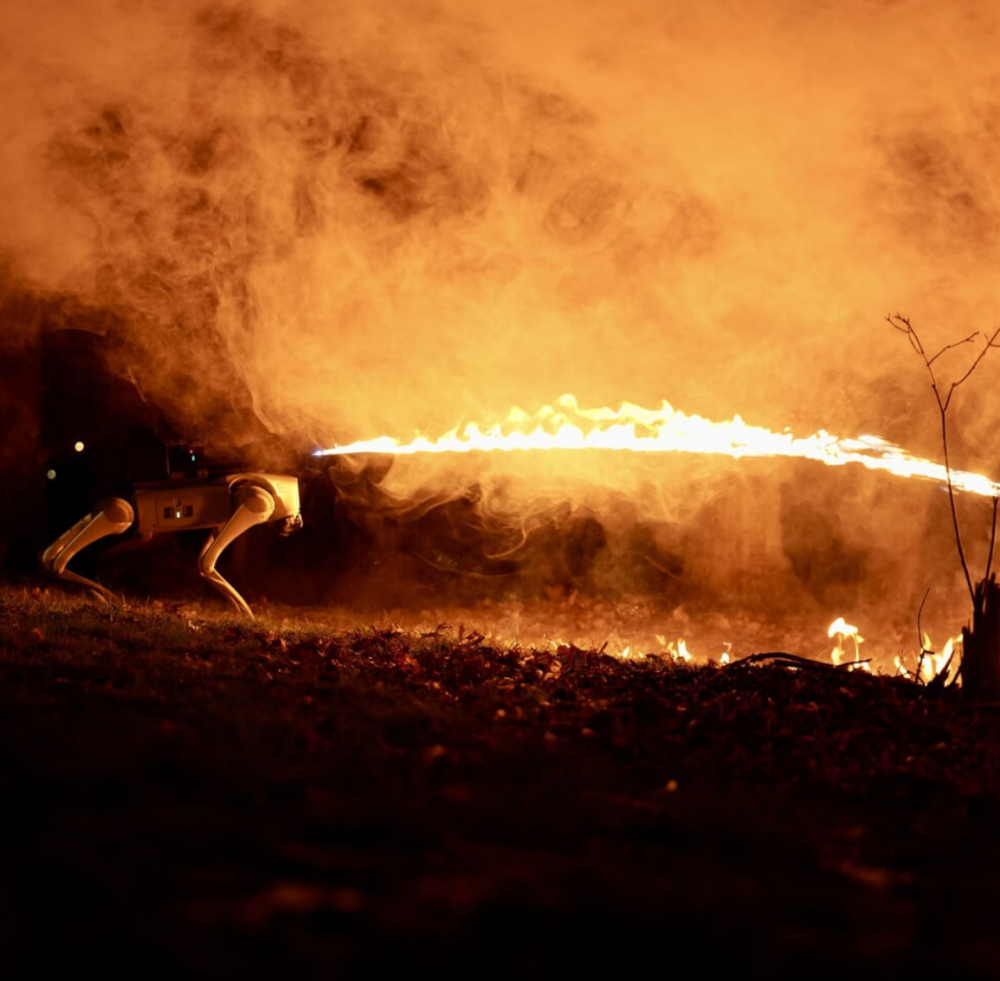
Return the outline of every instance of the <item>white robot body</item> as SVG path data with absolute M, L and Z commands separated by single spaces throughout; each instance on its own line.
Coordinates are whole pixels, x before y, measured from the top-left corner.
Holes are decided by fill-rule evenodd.
M 254 525 L 281 521 L 284 535 L 296 530 L 302 525 L 297 477 L 289 475 L 250 472 L 225 475 L 214 479 L 194 480 L 180 479 L 135 485 L 135 506 L 121 498 L 110 498 L 70 528 L 44 551 L 42 565 L 55 575 L 84 585 L 99 599 L 108 601 L 113 595 L 101 585 L 68 569 L 68 562 L 86 546 L 102 538 L 123 533 L 134 525 L 142 538 L 149 539 L 157 534 L 202 529 L 210 532 L 199 556 L 199 572 L 241 612 L 252 618 L 252 611 L 240 594 L 216 569 L 218 559 L 229 544 Z
M 250 484 L 258 486 L 270 494 L 276 505 L 270 520 L 280 520 L 300 513 L 298 480 L 293 476 L 262 473 L 241 473 L 229 475 L 206 483 L 199 484 L 183 480 L 136 485 L 135 517 L 139 534 L 147 540 L 156 534 L 221 527 L 231 518 L 233 510 L 233 491 L 241 485 Z

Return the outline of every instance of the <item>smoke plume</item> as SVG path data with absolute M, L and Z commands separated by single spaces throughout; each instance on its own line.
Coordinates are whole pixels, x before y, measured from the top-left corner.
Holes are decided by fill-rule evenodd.
M 933 407 L 913 352 L 879 318 L 891 310 L 910 315 L 933 348 L 996 322 L 995 275 L 1000 249 L 1000 99 L 995 65 L 1000 14 L 989 0 L 763 0 L 469 3 L 459 0 L 235 3 L 41 0 L 0 12 L 0 255 L 19 291 L 69 297 L 116 318 L 108 364 L 185 427 L 238 426 L 249 415 L 303 450 L 371 436 L 442 432 L 463 421 L 496 422 L 515 404 L 530 412 L 568 391 L 584 405 L 670 402 L 685 411 L 798 431 L 875 432 L 927 455 L 938 455 Z M 775 555 L 802 531 L 802 514 L 833 514 L 841 537 L 922 540 L 925 520 L 942 520 L 941 501 L 924 488 L 904 515 L 867 479 L 832 502 L 812 493 L 823 475 L 769 485 L 766 468 L 744 476 L 707 462 L 515 461 L 397 461 L 384 486 L 407 499 L 478 481 L 492 508 L 514 514 L 518 497 L 610 486 L 620 522 L 646 514 L 676 524 L 712 508 L 728 543 L 714 550 L 700 539 L 695 566 L 747 549 Z M 995 473 L 997 405 L 970 387 L 966 413 L 955 420 L 956 464 Z

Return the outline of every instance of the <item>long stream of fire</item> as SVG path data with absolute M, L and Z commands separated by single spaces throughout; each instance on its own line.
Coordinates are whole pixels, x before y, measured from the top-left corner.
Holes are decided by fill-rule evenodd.
M 655 410 L 624 402 L 619 408 L 580 409 L 574 396 L 566 395 L 532 415 L 514 407 L 504 422 L 483 430 L 474 422 L 433 439 L 420 435 L 405 443 L 387 435 L 316 451 L 318 457 L 358 454 L 404 455 L 539 450 L 613 450 L 637 452 L 678 452 L 722 455 L 737 459 L 747 457 L 786 457 L 814 460 L 833 467 L 854 463 L 902 477 L 948 483 L 948 469 L 942 464 L 915 456 L 878 436 L 864 435 L 853 438 L 839 438 L 822 430 L 808 437 L 796 437 L 789 431 L 778 432 L 745 423 L 739 415 L 722 423 L 676 410 L 665 401 Z M 1000 484 L 982 475 L 952 469 L 950 476 L 954 489 L 988 497 L 1000 497 Z

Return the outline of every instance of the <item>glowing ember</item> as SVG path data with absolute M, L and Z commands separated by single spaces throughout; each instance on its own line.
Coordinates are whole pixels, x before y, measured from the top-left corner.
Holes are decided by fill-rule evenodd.
M 385 436 L 316 451 L 318 457 L 357 454 L 407 455 L 532 450 L 625 450 L 635 452 L 680 452 L 723 455 L 738 459 L 745 457 L 790 457 L 814 460 L 833 467 L 855 462 L 871 470 L 883 470 L 898 476 L 946 483 L 949 476 L 944 465 L 915 456 L 877 436 L 864 435 L 846 440 L 822 431 L 805 438 L 746 424 L 739 415 L 720 423 L 676 410 L 664 401 L 658 409 L 648 409 L 626 402 L 618 408 L 581 409 L 572 395 L 564 395 L 552 406 L 545 406 L 532 417 L 516 407 L 510 411 L 505 422 L 483 430 L 474 422 L 434 439 L 419 435 L 407 443 Z M 952 469 L 951 480 L 955 489 L 989 497 L 1000 496 L 1000 485 L 981 475 Z

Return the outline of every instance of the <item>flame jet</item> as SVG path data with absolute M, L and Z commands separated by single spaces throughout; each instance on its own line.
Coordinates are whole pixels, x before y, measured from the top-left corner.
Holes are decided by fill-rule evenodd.
M 573 395 L 563 395 L 554 406 L 545 406 L 532 416 L 517 408 L 510 410 L 505 422 L 483 430 L 474 422 L 433 439 L 419 435 L 407 443 L 385 436 L 315 451 L 317 457 L 363 454 L 401 455 L 542 450 L 621 450 L 635 452 L 677 452 L 722 455 L 737 459 L 748 457 L 786 457 L 814 460 L 833 467 L 854 463 L 898 476 L 947 483 L 950 474 L 944 465 L 917 457 L 878 436 L 836 437 L 822 430 L 802 439 L 787 431 L 777 432 L 745 423 L 739 415 L 723 423 L 675 410 L 666 400 L 655 410 L 625 402 L 618 408 L 581 409 Z M 1000 497 L 1000 484 L 978 474 L 951 469 L 951 485 L 957 490 L 987 497 Z

